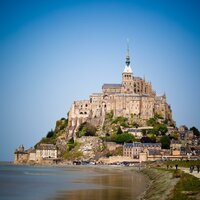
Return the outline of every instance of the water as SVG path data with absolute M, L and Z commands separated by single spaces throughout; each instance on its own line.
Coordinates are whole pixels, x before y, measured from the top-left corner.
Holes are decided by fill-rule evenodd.
M 75 200 L 109 200 L 124 199 L 122 200 L 136 199 L 146 188 L 148 181 L 146 177 L 126 167 L 103 167 L 77 166 L 69 166 L 61 168 L 57 167 L 40 167 L 24 166 L 4 165 L 0 165 L 0 199 L 5 200 L 62 200 L 66 199 Z

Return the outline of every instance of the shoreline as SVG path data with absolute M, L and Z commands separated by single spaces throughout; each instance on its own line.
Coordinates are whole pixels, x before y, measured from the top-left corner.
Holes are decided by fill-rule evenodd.
M 142 173 L 149 178 L 150 181 L 149 184 L 144 192 L 144 193 L 139 196 L 138 200 L 144 200 L 142 199 L 151 200 L 163 200 L 170 199 L 172 192 L 179 180 L 179 178 L 174 178 L 172 172 L 166 171 L 161 169 L 151 168 L 144 168 L 146 169 L 142 169 L 141 172 Z
M 129 166 L 111 165 L 87 165 L 76 165 L 64 163 L 60 164 L 50 164 L 52 165 L 44 164 L 17 164 L 13 162 L 6 162 L 2 165 L 22 166 L 33 167 L 39 167 L 44 168 L 42 167 L 53 168 L 62 168 L 64 169 L 68 167 L 80 168 L 97 169 L 113 170 L 113 169 L 117 170 L 128 171 L 132 171 L 141 175 L 141 176 L 145 176 L 148 180 L 148 181 L 147 185 L 145 189 L 136 199 L 139 200 L 145 199 L 152 200 L 156 199 L 154 195 L 152 196 L 155 198 L 148 198 L 150 197 L 146 194 L 154 193 L 152 194 L 159 193 L 159 191 L 155 191 L 154 187 L 153 189 L 151 185 L 155 184 L 155 180 L 160 173 L 157 171 L 155 171 L 155 169 L 142 166 Z M 156 198 L 160 200 L 160 195 L 159 198 Z
M 121 173 L 131 172 L 136 173 L 147 178 L 147 183 L 143 186 L 145 187 L 142 193 L 141 193 L 135 198 L 138 200 L 165 200 L 174 199 L 178 195 L 183 195 L 188 196 L 192 194 L 193 196 L 198 195 L 200 196 L 200 184 L 200 180 L 192 175 L 184 172 L 180 170 L 171 169 L 167 169 L 162 167 L 150 166 L 146 165 L 140 166 L 131 166 L 109 165 L 94 165 L 90 164 L 86 165 L 75 165 L 63 163 L 62 164 L 46 165 L 42 165 L 36 164 L 38 165 L 26 164 L 15 164 L 11 162 L 0 163 L 0 164 L 5 166 L 8 165 L 16 166 L 39 167 L 46 168 L 44 167 L 51 168 L 59 168 L 66 169 L 64 168 L 84 169 L 82 168 L 88 169 L 107 170 L 111 172 L 123 172 Z M 191 181 L 195 181 L 194 178 L 198 179 L 197 181 L 197 185 L 191 189 L 188 189 L 187 183 L 183 182 L 185 178 Z M 181 183 L 183 183 L 183 188 L 179 188 Z M 178 187 L 178 192 L 177 190 Z
M 59 177 L 56 182 L 57 187 L 53 193 L 53 199 L 64 199 L 69 199 L 72 197 L 77 200 L 81 195 L 83 199 L 87 199 L 89 193 L 92 198 L 92 194 L 96 194 L 94 199 L 114 199 L 118 199 L 119 195 L 121 200 L 123 196 L 124 196 L 135 199 L 137 199 L 146 189 L 149 179 L 139 172 L 139 168 L 137 167 L 112 166 L 106 165 L 79 165 L 75 166 L 71 165 L 61 165 L 49 166 L 39 165 L 35 166 L 29 165 L 15 165 L 9 162 L 10 163 L 3 163 L 8 165 L 2 166 L 2 170 L 10 169 L 13 174 L 13 170 L 17 170 L 17 174 L 22 174 L 26 181 L 27 174 L 31 179 L 33 176 L 33 184 L 32 182 L 29 184 L 33 185 L 35 180 L 40 179 L 39 174 L 42 173 L 42 180 L 49 180 L 53 177 L 52 182 L 55 178 L 55 175 Z M 50 180 L 46 184 L 52 185 Z M 72 186 L 67 185 L 73 183 Z M 40 168 L 41 166 L 41 170 L 36 168 Z M 129 184 L 126 184 L 128 180 Z M 90 197 L 88 200 L 92 200 Z M 62 185 L 61 187 L 57 185 Z M 17 176 L 18 177 L 21 179 L 21 177 Z M 47 171 L 47 173 L 44 172 Z

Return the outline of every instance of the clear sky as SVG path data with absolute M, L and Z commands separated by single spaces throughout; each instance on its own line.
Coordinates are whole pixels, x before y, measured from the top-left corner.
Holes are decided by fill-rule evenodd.
M 185 124 L 189 127 L 194 126 L 200 129 L 200 17 L 200 1 L 196 0 L 150 0 L 114 1 L 104 0 L 98 1 L 28 0 L 0 0 L 0 103 L 0 160 L 13 160 L 13 150 L 21 144 L 28 148 L 45 136 L 50 129 L 54 128 L 56 120 L 66 116 L 70 106 L 74 100 L 87 99 L 92 92 L 100 92 L 103 83 L 121 83 L 121 74 L 125 66 L 126 38 L 130 39 L 130 48 L 131 64 L 134 75 L 144 77 L 151 82 L 158 95 L 166 93 L 168 103 L 172 106 L 174 120 L 180 125 Z

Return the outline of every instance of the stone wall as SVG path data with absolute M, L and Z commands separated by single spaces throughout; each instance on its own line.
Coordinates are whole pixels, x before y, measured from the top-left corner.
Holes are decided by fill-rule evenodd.
M 128 162 L 137 162 L 140 160 L 136 159 L 131 159 L 130 157 L 120 156 L 110 156 L 109 158 L 103 157 L 98 160 L 98 162 L 105 163 L 105 164 L 114 163 L 127 161 Z
M 109 151 L 113 151 L 117 149 L 115 148 L 122 147 L 124 146 L 122 144 L 118 144 L 114 142 L 106 142 L 104 143 Z

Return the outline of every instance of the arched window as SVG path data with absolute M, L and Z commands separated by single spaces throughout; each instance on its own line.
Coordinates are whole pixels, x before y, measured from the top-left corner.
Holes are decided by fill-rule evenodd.
M 87 112 L 84 112 L 84 114 L 87 114 Z

